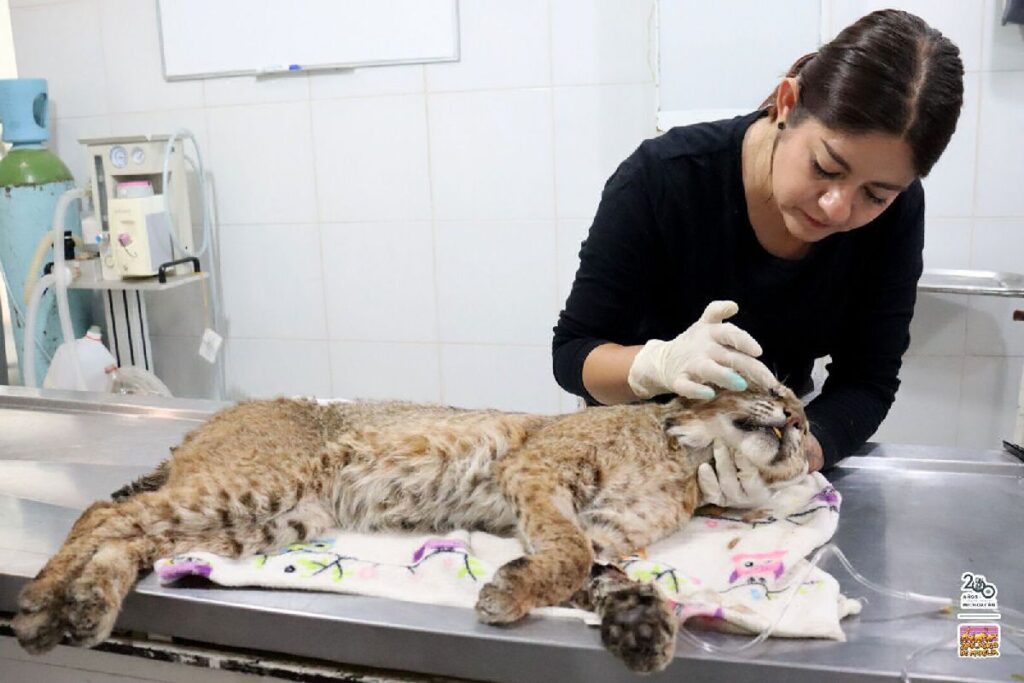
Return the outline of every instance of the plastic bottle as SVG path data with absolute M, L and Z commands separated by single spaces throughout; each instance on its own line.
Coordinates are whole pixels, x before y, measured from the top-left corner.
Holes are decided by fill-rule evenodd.
M 85 385 L 85 391 L 111 392 L 113 384 L 112 374 L 116 369 L 116 361 L 102 342 L 102 335 L 98 326 L 92 326 L 85 336 L 74 341 Z M 43 384 L 43 388 L 54 389 L 75 390 L 77 386 L 73 355 L 69 342 L 58 347 Z

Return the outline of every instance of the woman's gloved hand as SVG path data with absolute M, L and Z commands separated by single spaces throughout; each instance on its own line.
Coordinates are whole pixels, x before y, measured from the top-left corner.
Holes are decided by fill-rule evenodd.
M 695 399 L 711 399 L 716 392 L 709 384 L 732 390 L 741 391 L 747 389 L 747 379 L 769 387 L 777 382 L 771 371 L 755 358 L 763 353 L 760 345 L 746 332 L 732 324 L 723 321 L 738 312 L 738 305 L 731 301 L 714 301 L 708 305 L 698 321 L 671 341 L 651 340 L 638 353 L 629 369 L 628 384 L 637 397 L 645 399 L 661 394 L 672 393 Z
M 713 448 L 714 458 L 714 467 L 709 463 L 703 463 L 698 468 L 697 477 L 702 496 L 702 504 L 713 504 L 721 507 L 748 508 L 758 507 L 768 502 L 771 497 L 771 491 L 754 465 L 742 457 L 737 457 L 721 442 L 716 441 Z
M 717 440 L 713 445 L 714 467 L 709 463 L 703 463 L 698 467 L 697 478 L 701 494 L 701 504 L 713 504 L 720 507 L 739 508 L 755 508 L 767 503 L 776 489 L 782 488 L 804 477 L 808 471 L 808 466 L 792 479 L 770 485 L 765 482 L 756 466 L 741 455 L 734 453 L 726 446 Z

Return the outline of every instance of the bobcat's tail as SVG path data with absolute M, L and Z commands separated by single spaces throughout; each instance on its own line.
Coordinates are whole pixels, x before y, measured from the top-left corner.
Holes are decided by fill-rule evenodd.
M 111 494 L 111 498 L 116 502 L 121 502 L 139 493 L 158 490 L 167 482 L 170 472 L 169 460 L 165 460 L 159 464 L 156 470 L 137 479 L 115 491 Z

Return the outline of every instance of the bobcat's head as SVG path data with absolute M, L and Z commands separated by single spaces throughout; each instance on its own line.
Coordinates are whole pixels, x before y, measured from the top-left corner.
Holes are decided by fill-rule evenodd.
M 741 454 L 757 467 L 767 482 L 783 481 L 798 475 L 807 463 L 802 441 L 809 431 L 802 403 L 789 388 L 780 383 L 770 388 L 754 386 L 743 392 L 721 392 L 712 400 L 697 402 L 677 398 L 665 406 L 668 412 L 665 421 L 666 433 L 681 445 L 691 449 L 705 449 L 715 440 L 723 442 L 735 453 Z

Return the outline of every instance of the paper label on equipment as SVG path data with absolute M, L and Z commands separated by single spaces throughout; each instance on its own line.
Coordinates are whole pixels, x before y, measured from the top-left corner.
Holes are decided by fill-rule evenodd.
M 199 350 L 199 355 L 208 362 L 212 364 L 216 362 L 217 355 L 223 341 L 222 337 L 212 329 L 206 328 L 204 332 Z

